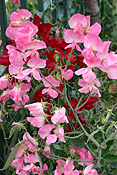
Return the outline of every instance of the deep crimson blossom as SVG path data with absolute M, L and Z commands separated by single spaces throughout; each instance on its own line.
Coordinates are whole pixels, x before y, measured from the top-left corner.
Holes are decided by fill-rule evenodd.
M 37 26 L 39 31 L 38 30 L 37 35 L 42 37 L 46 37 L 50 35 L 50 29 L 51 29 L 53 25 L 49 23 L 45 23 L 41 24 L 40 25 L 41 19 L 38 15 L 35 14 L 33 19 L 33 23 Z
M 10 64 L 8 50 L 6 49 L 5 48 L 2 56 L 0 56 L 0 65 L 9 66 Z

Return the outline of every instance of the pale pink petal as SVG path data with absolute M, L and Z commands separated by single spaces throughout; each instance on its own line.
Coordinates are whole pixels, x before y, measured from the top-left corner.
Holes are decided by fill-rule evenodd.
M 93 166 L 93 164 L 91 164 L 87 166 L 84 171 L 84 175 L 87 175 L 91 170 Z
M 39 128 L 43 126 L 45 119 L 42 115 L 41 117 L 28 117 L 26 118 L 28 122 L 29 122 L 35 127 Z
M 48 92 L 49 94 L 52 98 L 56 98 L 58 96 L 58 92 L 55 90 L 51 88 Z
M 70 28 L 74 28 L 79 22 L 82 23 L 83 27 L 86 27 L 87 25 L 87 20 L 85 16 L 79 13 L 78 13 L 76 14 L 75 14 L 70 18 L 68 22 L 70 27 Z
M 39 80 L 37 81 L 41 80 L 41 78 L 40 73 L 35 69 L 37 68 L 32 68 L 32 71 L 31 71 L 33 75 L 34 79 Z
M 50 132 L 55 126 L 56 125 L 52 125 L 48 124 L 47 125 L 43 125 L 39 130 L 38 133 L 42 139 L 43 139 L 48 136 Z
M 57 136 L 54 134 L 49 134 L 47 137 L 46 143 L 49 145 L 52 143 L 55 143 L 57 140 Z
M 98 23 L 96 23 L 92 25 L 89 30 L 90 32 L 90 33 L 94 34 L 99 35 L 99 34 L 101 31 L 101 25 Z

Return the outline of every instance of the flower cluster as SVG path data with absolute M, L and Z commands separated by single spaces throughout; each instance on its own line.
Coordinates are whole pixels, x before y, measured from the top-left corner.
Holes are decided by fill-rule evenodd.
M 3 54 L 0 58 L 0 64 L 8 66 L 8 73 L 0 78 L 0 88 L 3 92 L 0 97 L 0 101 L 4 103 L 11 99 L 13 104 L 7 105 L 7 107 L 13 107 L 15 111 L 22 110 L 22 107 L 26 112 L 26 121 L 37 131 L 36 140 L 30 136 L 28 132 L 24 133 L 23 138 L 23 143 L 20 147 L 11 165 L 12 167 L 16 169 L 16 174 L 23 175 L 28 175 L 28 171 L 34 174 L 39 174 L 48 169 L 48 167 L 45 163 L 42 169 L 41 165 L 41 161 L 36 151 L 40 151 L 38 141 L 42 140 L 43 144 L 41 150 L 42 154 L 48 158 L 52 158 L 51 146 L 57 143 L 66 144 L 65 134 L 64 132 L 76 131 L 80 126 L 83 130 L 83 135 L 89 136 L 83 125 L 88 126 L 83 115 L 82 109 L 92 109 L 95 103 L 101 95 L 99 91 L 101 84 L 97 77 L 96 72 L 101 71 L 106 72 L 110 79 L 117 79 L 117 55 L 113 52 L 109 52 L 110 41 L 103 42 L 99 36 L 98 36 L 101 31 L 101 26 L 97 23 L 91 26 L 90 25 L 90 16 L 85 16 L 78 13 L 72 16 L 69 20 L 69 25 L 70 29 L 63 29 L 63 37 L 59 38 L 59 30 L 57 30 L 55 36 L 51 36 L 50 32 L 52 25 L 48 23 L 41 23 L 41 18 L 35 14 L 32 23 L 28 20 L 31 16 L 31 14 L 28 10 L 22 9 L 18 9 L 17 12 L 13 12 L 10 16 L 10 23 L 6 31 L 6 36 L 11 40 L 6 47 Z M 69 155 L 64 159 L 58 158 L 54 172 L 55 175 L 77 175 L 81 174 L 86 175 L 97 175 L 97 171 L 93 167 L 93 158 L 90 152 L 83 147 L 82 149 L 74 147 L 72 144 L 69 150 L 74 153 Z M 74 85 L 73 81 L 76 76 L 82 75 L 82 79 L 78 79 L 78 85 L 82 87 L 78 91 L 80 97 L 82 92 L 89 95 L 85 96 L 80 100 L 73 95 L 73 98 L 67 97 L 71 93 L 71 96 L 75 92 L 76 97 L 77 92 L 73 89 Z M 80 156 L 80 158 L 76 156 L 78 163 L 78 169 L 75 168 L 74 160 L 71 158 L 76 155 Z M 14 3 L 18 3 L 18 1 L 14 1 Z M 80 166 L 86 167 L 82 169 Z M 70 86 L 71 88 L 71 92 L 69 91 Z

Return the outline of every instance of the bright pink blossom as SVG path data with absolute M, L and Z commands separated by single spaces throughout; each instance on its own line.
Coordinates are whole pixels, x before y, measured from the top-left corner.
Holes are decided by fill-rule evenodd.
M 75 46 L 78 51 L 82 51 L 78 45 L 76 44 L 83 43 L 84 43 L 84 35 L 77 32 L 75 32 L 71 29 L 67 29 L 64 34 L 64 38 L 66 43 L 72 43 L 68 45 L 64 48 L 66 49 L 69 48 L 73 48 L 74 50 Z

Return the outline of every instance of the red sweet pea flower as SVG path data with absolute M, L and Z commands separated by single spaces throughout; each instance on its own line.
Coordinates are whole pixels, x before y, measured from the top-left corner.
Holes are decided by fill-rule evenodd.
M 9 58 L 8 50 L 6 49 L 5 49 L 3 54 L 4 55 L 0 56 L 0 65 L 9 66 L 10 65 Z
M 40 25 L 41 19 L 38 15 L 35 14 L 33 19 L 33 23 L 38 27 L 39 31 L 37 33 L 38 36 L 45 37 L 50 35 L 50 29 L 51 29 L 53 25 L 49 23 L 45 23 L 41 24 Z

